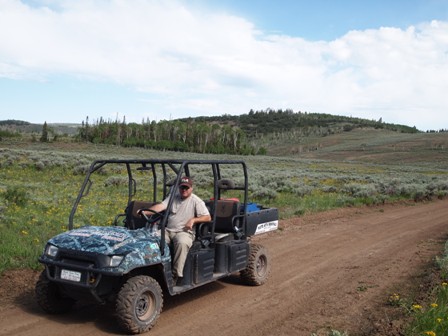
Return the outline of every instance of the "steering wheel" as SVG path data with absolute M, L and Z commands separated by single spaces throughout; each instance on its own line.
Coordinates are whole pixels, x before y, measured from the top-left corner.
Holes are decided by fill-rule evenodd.
M 155 223 L 160 220 L 163 216 L 163 214 L 162 212 L 158 212 L 154 210 L 147 208 L 142 208 L 144 209 L 139 209 L 137 213 L 143 217 L 144 217 L 148 224 L 150 225 Z M 144 211 L 148 211 L 152 213 L 152 215 L 148 216 L 144 213 Z

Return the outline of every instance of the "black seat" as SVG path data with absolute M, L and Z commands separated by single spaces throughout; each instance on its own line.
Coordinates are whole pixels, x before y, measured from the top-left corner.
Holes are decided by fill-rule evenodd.
M 229 199 L 225 199 L 216 201 L 215 218 L 215 232 L 226 233 L 232 233 L 236 232 L 235 227 L 239 227 L 240 211 L 240 204 L 238 201 Z
M 239 200 L 236 198 L 220 198 L 215 204 L 214 214 L 215 224 L 215 234 L 216 232 L 215 241 L 226 239 L 233 239 L 234 235 L 239 232 L 242 217 L 240 212 L 241 206 Z M 228 179 L 222 179 L 217 181 L 219 191 L 226 191 L 234 189 L 238 189 L 233 181 Z

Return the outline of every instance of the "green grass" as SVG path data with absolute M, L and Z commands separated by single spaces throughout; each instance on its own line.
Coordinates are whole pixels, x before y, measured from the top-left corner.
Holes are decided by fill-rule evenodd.
M 341 207 L 380 204 L 400 199 L 424 199 L 432 197 L 444 197 L 448 192 L 448 170 L 435 167 L 428 169 L 427 164 L 392 165 L 326 160 L 308 160 L 288 157 L 250 156 L 246 157 L 205 155 L 188 153 L 162 152 L 139 149 L 123 149 L 114 146 L 58 143 L 50 144 L 14 142 L 0 142 L 0 252 L 1 256 L 0 273 L 7 269 L 22 268 L 39 268 L 37 259 L 49 238 L 67 229 L 69 215 L 83 180 L 85 168 L 96 159 L 155 157 L 174 158 L 187 157 L 191 159 L 244 159 L 248 165 L 250 185 L 250 201 L 266 206 L 278 208 L 282 219 Z M 107 171 L 98 175 L 90 196 L 85 198 L 79 209 L 79 221 L 75 221 L 75 227 L 88 223 L 95 225 L 111 225 L 116 215 L 124 212 L 126 193 L 118 193 L 122 171 Z M 205 198 L 207 194 L 201 195 L 201 181 L 196 188 L 198 194 Z
M 422 335 L 435 336 L 448 335 L 448 242 L 446 242 L 444 252 L 441 257 L 436 257 L 435 268 L 435 272 L 431 272 L 431 281 L 423 287 L 428 288 L 425 293 L 418 293 L 418 295 L 414 292 L 401 294 L 397 292 L 390 295 L 388 299 L 388 305 L 399 308 L 408 321 L 403 327 L 401 331 L 404 336 L 418 336 Z
M 411 306 L 408 309 L 413 319 L 406 331 L 406 335 L 410 336 L 425 335 L 433 336 L 442 335 L 448 335 L 448 283 L 444 282 L 438 287 L 437 286 L 433 301 L 425 305 L 416 303 Z
M 0 271 L 11 268 L 24 268 L 29 267 L 34 268 L 38 267 L 36 261 L 45 243 L 49 238 L 65 229 L 69 213 L 75 196 L 75 185 L 80 183 L 79 177 L 68 180 L 59 177 L 67 175 L 61 168 L 55 168 L 44 172 L 40 172 L 31 167 L 18 167 L 14 165 L 1 170 L 0 177 L 2 184 L 0 188 L 0 199 L 3 203 L 0 207 L 0 253 L 3 257 Z M 12 198 L 11 195 L 20 195 Z

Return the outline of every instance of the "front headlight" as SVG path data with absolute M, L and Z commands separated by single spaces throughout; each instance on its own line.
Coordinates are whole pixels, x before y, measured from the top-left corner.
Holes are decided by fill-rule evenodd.
M 58 252 L 58 247 L 54 246 L 55 245 L 48 244 L 45 249 L 45 255 L 52 258 L 55 258 Z
M 124 258 L 124 256 L 115 255 L 111 257 L 110 256 L 109 266 L 112 267 L 118 267 Z

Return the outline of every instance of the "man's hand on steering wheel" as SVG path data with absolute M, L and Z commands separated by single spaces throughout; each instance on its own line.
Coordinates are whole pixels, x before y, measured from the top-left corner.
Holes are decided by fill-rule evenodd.
M 144 217 L 148 224 L 152 224 L 158 221 L 163 217 L 163 213 L 147 208 L 142 208 L 144 209 L 139 209 L 136 213 L 143 217 Z M 149 216 L 145 213 L 145 212 L 145 211 L 153 213 Z

